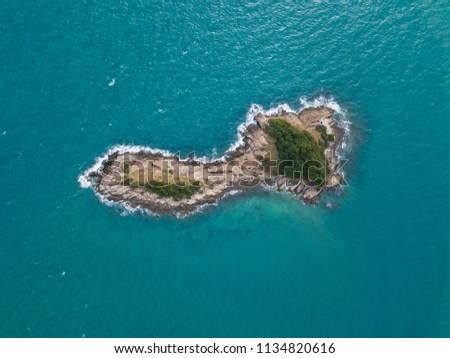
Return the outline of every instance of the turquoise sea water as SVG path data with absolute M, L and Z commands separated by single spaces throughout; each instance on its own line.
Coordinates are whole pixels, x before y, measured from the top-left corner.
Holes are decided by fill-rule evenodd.
M 0 336 L 5 337 L 216 337 L 291 336 L 386 337 L 450 337 L 450 150 L 450 7 L 448 1 L 386 4 L 371 1 L 355 4 L 341 2 L 211 1 L 1 1 L 0 6 L 0 203 Z M 336 211 L 303 206 L 282 195 L 269 192 L 230 198 L 202 213 L 186 219 L 121 216 L 116 209 L 101 204 L 92 191 L 81 188 L 76 178 L 111 146 L 119 143 L 146 145 L 201 155 L 221 154 L 236 138 L 236 130 L 253 102 L 268 108 L 286 102 L 298 109 L 300 95 L 312 98 L 319 95 L 334 97 L 353 122 L 347 174 L 350 185 L 343 196 L 331 198 L 340 204 Z

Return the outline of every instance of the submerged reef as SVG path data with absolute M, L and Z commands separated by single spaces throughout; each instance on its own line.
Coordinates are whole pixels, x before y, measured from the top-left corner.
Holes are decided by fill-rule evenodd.
M 219 159 L 201 160 L 194 157 L 182 158 L 178 155 L 161 150 L 142 147 L 117 146 L 113 148 L 78 179 L 83 187 L 91 187 L 106 203 L 115 203 L 132 210 L 145 210 L 157 215 L 172 214 L 183 217 L 206 205 L 215 203 L 224 196 L 263 185 L 272 187 L 279 191 L 287 191 L 303 202 L 310 204 L 318 204 L 320 196 L 324 191 L 340 187 L 344 180 L 343 174 L 339 169 L 339 161 L 336 149 L 343 137 L 343 130 L 338 126 L 334 117 L 335 109 L 325 106 L 303 108 L 300 112 L 293 111 L 289 108 L 279 107 L 277 111 L 266 112 L 253 108 L 253 114 L 246 124 L 239 127 L 240 140 Z

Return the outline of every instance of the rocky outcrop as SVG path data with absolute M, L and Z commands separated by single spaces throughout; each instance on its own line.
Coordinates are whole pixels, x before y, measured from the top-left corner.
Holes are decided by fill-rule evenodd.
M 110 153 L 103 161 L 100 166 L 87 173 L 86 177 L 92 188 L 106 200 L 124 204 L 132 208 L 143 208 L 157 214 L 173 214 L 184 216 L 194 211 L 202 205 L 215 203 L 226 194 L 238 190 L 246 190 L 257 187 L 262 184 L 271 185 L 278 191 L 287 191 L 300 200 L 312 204 L 317 204 L 320 192 L 339 186 L 343 178 L 343 174 L 333 172 L 337 168 L 336 143 L 343 137 L 333 119 L 333 110 L 325 107 L 303 109 L 300 113 L 284 112 L 273 115 L 258 114 L 242 133 L 242 143 L 235 149 L 227 152 L 223 158 L 204 163 L 194 158 L 182 159 L 176 155 L 169 155 L 156 151 L 118 151 Z M 326 156 L 330 170 L 326 180 L 326 185 L 320 188 L 309 186 L 303 179 L 291 179 L 281 175 L 272 176 L 270 167 L 277 166 L 276 147 L 274 140 L 266 131 L 270 119 L 275 117 L 285 120 L 295 127 L 309 132 L 317 141 L 321 141 L 321 133 L 317 130 L 317 126 L 325 126 L 327 134 L 333 135 L 333 139 L 326 150 Z M 156 190 L 153 183 L 162 183 L 168 187 L 183 186 L 192 188 L 191 192 L 181 198 L 176 196 L 161 194 L 161 190 Z

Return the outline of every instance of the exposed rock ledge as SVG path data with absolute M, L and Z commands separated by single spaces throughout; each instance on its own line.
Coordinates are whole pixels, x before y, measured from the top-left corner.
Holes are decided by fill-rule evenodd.
M 342 132 L 336 124 L 333 118 L 334 111 L 327 107 L 305 108 L 298 113 L 281 111 L 274 115 L 257 114 L 252 123 L 248 124 L 242 132 L 243 139 L 238 147 L 227 152 L 224 157 L 208 162 L 199 161 L 194 158 L 182 159 L 177 155 L 154 151 L 135 151 L 119 150 L 110 152 L 100 166 L 87 172 L 85 176 L 92 188 L 106 200 L 126 205 L 127 207 L 147 209 L 156 214 L 174 214 L 178 216 L 184 216 L 193 212 L 202 205 L 215 203 L 226 194 L 238 190 L 244 190 L 264 184 L 272 186 L 278 191 L 288 191 L 294 196 L 307 203 L 317 204 L 321 191 L 340 186 L 344 175 L 338 172 L 338 161 L 335 148 L 342 139 Z M 307 179 L 301 178 L 293 179 L 277 173 L 274 176 L 266 163 L 277 166 L 277 144 L 272 136 L 268 133 L 269 121 L 274 118 L 284 120 L 294 127 L 308 132 L 323 148 L 328 165 L 326 179 L 324 185 L 312 185 Z M 170 186 L 179 186 L 184 183 L 187 189 L 178 194 L 174 187 L 175 195 L 151 187 L 156 182 L 161 182 Z M 323 135 L 328 135 L 328 140 L 323 141 Z

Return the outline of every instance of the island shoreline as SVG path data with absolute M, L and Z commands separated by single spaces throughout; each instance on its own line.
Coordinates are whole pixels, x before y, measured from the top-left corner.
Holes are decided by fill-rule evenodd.
M 319 203 L 318 198 L 322 192 L 331 190 L 341 186 L 344 176 L 342 172 L 335 172 L 338 168 L 339 156 L 338 152 L 346 136 L 346 131 L 339 124 L 335 117 L 337 111 L 335 102 L 327 103 L 323 101 L 303 108 L 297 112 L 284 105 L 265 112 L 262 107 L 254 105 L 250 108 L 246 122 L 238 126 L 238 140 L 226 151 L 222 157 L 209 159 L 192 157 L 182 158 L 168 151 L 146 147 L 120 145 L 112 147 L 105 155 L 97 159 L 96 163 L 79 177 L 80 185 L 85 188 L 89 187 L 93 189 L 99 199 L 107 205 L 117 205 L 129 212 L 145 212 L 152 215 L 174 215 L 178 217 L 184 217 L 200 211 L 206 206 L 215 205 L 223 198 L 261 185 L 281 191 L 287 191 L 305 203 L 315 205 Z M 180 200 L 173 200 L 156 196 L 143 188 L 124 185 L 125 176 L 123 167 L 130 163 L 135 164 L 138 160 L 155 162 L 172 161 L 195 171 L 194 176 L 199 172 L 207 171 L 213 167 L 231 163 L 237 160 L 243 162 L 249 158 L 262 163 L 259 156 L 261 148 L 267 144 L 267 135 L 264 130 L 270 120 L 276 118 L 292 123 L 317 136 L 313 126 L 320 122 L 333 137 L 333 141 L 328 149 L 330 153 L 327 158 L 328 162 L 332 161 L 330 169 L 338 178 L 319 190 L 310 187 L 300 180 L 290 179 L 282 175 L 268 178 L 262 178 L 259 171 L 254 178 L 262 179 L 255 185 L 244 186 L 233 181 L 222 180 L 200 187 L 204 194 L 194 193 L 191 197 Z M 108 177 L 112 170 L 116 170 L 114 180 Z M 138 169 L 139 174 L 145 173 L 145 169 Z M 118 168 L 122 164 L 122 175 Z M 259 141 L 258 146 L 253 143 Z M 244 176 L 240 171 L 239 175 Z

